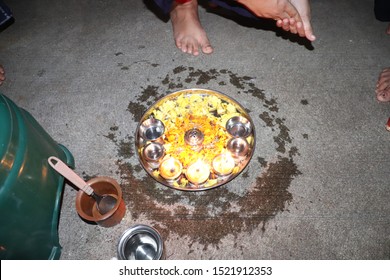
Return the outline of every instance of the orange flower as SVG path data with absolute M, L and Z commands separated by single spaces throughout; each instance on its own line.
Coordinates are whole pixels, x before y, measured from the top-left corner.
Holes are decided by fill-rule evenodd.
M 176 118 L 174 122 L 174 126 L 169 127 L 167 123 L 166 136 L 166 140 L 170 145 L 166 145 L 167 153 L 178 158 L 182 162 L 184 169 L 191 163 L 201 158 L 209 164 L 215 156 L 221 153 L 225 146 L 228 137 L 225 128 L 221 126 L 214 120 L 210 120 L 208 116 L 196 116 L 191 114 Z M 200 129 L 204 136 L 204 140 L 202 144 L 202 148 L 198 151 L 193 150 L 193 147 L 186 144 L 184 140 L 184 136 L 185 132 L 194 128 Z

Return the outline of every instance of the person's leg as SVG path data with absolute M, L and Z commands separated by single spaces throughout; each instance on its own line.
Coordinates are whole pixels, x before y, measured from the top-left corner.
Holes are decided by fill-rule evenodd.
M 1 64 L 0 67 L 0 85 L 2 85 L 2 84 L 5 79 L 5 72 L 3 67 L 2 66 Z
M 386 0 L 375 0 L 374 3 L 374 13 L 377 20 L 382 21 L 390 21 L 390 1 Z
M 386 0 L 375 0 L 374 3 L 374 10 L 375 18 L 380 21 L 386 22 L 390 22 L 390 1 Z M 390 24 L 387 26 L 386 33 L 390 35 Z
M 386 102 L 390 101 L 390 67 L 382 70 L 379 76 L 376 86 L 376 91 L 375 89 L 377 99 L 382 102 Z M 390 21 L 390 1 L 386 0 L 374 0 L 374 12 L 376 20 L 388 22 Z M 390 23 L 389 23 L 386 30 L 386 34 L 390 35 Z
M 186 53 L 192 54 L 196 56 L 199 55 L 200 51 L 206 54 L 209 54 L 213 52 L 213 49 L 210 43 L 205 31 L 202 26 L 199 19 L 198 12 L 198 0 L 189 0 L 191 1 L 182 4 L 174 2 L 172 10 L 170 13 L 171 22 L 172 22 L 174 37 L 176 46 L 182 51 Z
M 386 68 L 380 73 L 376 87 L 376 96 L 379 102 L 389 102 L 390 100 L 390 68 Z
M 14 21 L 13 15 L 11 10 L 4 2 L 0 0 L 0 32 L 7 28 L 10 24 L 11 25 Z
M 209 0 L 217 5 L 231 10 L 243 16 L 254 18 L 268 18 L 276 20 L 278 26 L 285 30 L 299 35 L 313 41 L 315 38 L 312 32 L 310 21 L 310 8 L 308 0 L 291 0 L 299 7 L 295 7 L 289 0 L 237 0 L 233 1 L 217 0 Z M 200 22 L 198 14 L 198 0 L 154 0 L 164 13 L 170 12 L 170 16 L 173 28 L 174 37 L 176 45 L 183 52 L 197 55 L 201 52 L 208 54 L 212 53 L 213 49 L 205 31 Z

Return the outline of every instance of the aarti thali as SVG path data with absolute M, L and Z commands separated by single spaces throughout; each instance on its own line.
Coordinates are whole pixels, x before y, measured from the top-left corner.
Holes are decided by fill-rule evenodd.
M 248 164 L 253 154 L 255 145 L 255 131 L 253 122 L 244 108 L 236 101 L 224 94 L 213 90 L 205 89 L 185 89 L 167 95 L 160 99 L 145 112 L 138 125 L 135 138 L 136 148 L 140 162 L 149 175 L 160 183 L 171 188 L 188 191 L 201 191 L 211 189 L 222 185 L 234 179 Z

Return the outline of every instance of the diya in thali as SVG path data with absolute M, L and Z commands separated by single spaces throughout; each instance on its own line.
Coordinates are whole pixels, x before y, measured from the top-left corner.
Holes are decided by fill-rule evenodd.
M 202 89 L 186 89 L 168 95 L 162 98 L 149 108 L 141 119 L 136 132 L 136 149 L 140 162 L 149 175 L 161 183 L 169 187 L 180 190 L 197 191 L 211 189 L 222 185 L 232 180 L 247 166 L 253 154 L 255 143 L 255 132 L 251 118 L 240 104 L 224 94 L 212 90 Z

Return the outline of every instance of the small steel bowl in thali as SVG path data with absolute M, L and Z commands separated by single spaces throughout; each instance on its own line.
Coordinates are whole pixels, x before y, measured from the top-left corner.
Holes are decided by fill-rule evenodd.
M 252 124 L 249 120 L 242 116 L 234 116 L 227 121 L 226 126 L 227 132 L 233 136 L 234 137 L 240 137 L 244 138 L 248 137 L 251 133 L 252 128 Z
M 236 101 L 222 93 L 213 90 L 203 89 L 186 89 L 169 94 L 159 100 L 146 111 L 141 119 L 136 131 L 135 143 L 138 157 L 141 164 L 150 176 L 163 185 L 179 190 L 192 191 L 201 191 L 211 189 L 222 185 L 230 181 L 240 174 L 249 162 L 253 154 L 255 145 L 255 131 L 253 122 L 244 108 Z M 218 161 L 221 157 L 224 161 Z
M 152 117 L 149 118 L 144 120 L 139 127 L 139 136 L 143 138 L 143 139 L 147 141 L 151 141 L 155 140 L 159 138 L 164 134 L 165 128 L 163 123 L 159 120 Z

